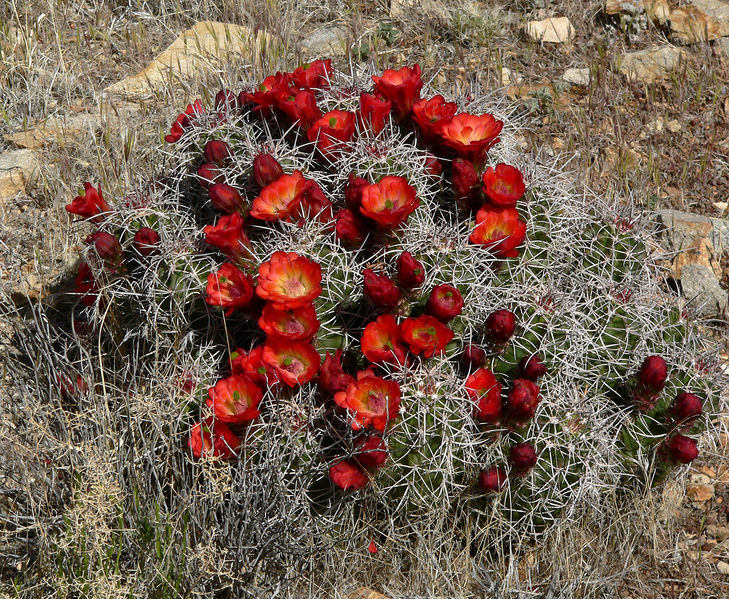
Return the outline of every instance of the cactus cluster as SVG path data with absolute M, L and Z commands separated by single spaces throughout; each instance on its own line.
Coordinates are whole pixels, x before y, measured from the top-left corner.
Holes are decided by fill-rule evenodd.
M 496 98 L 470 93 L 448 99 L 425 86 L 418 65 L 378 75 L 336 73 L 327 59 L 274 75 L 239 93 L 221 89 L 210 107 L 197 100 L 178 116 L 166 138 L 167 175 L 113 201 L 91 185 L 67 209 L 95 224 L 76 282 L 76 327 L 99 332 L 97 347 L 83 349 L 85 336 L 75 331 L 80 354 L 99 352 L 99 359 L 62 372 L 66 396 L 80 395 L 112 379 L 119 394 L 146 393 L 162 404 L 154 418 L 129 409 L 113 426 L 134 428 L 131 439 L 145 448 L 143 475 L 119 472 L 119 484 L 130 491 L 122 505 L 144 503 L 163 462 L 177 469 L 175 492 L 190 501 L 165 500 L 162 509 L 169 518 L 190 518 L 196 543 L 215 542 L 245 573 L 244 584 L 265 587 L 274 577 L 294 576 L 301 564 L 332 563 L 346 554 L 351 572 L 367 569 L 365 560 L 380 547 L 391 551 L 393 568 L 408 569 L 406 556 L 439 543 L 437 531 L 455 527 L 479 551 L 512 536 L 536 535 L 600 498 L 604 490 L 651 484 L 677 462 L 689 462 L 697 455 L 695 438 L 718 400 L 713 376 L 702 367 L 712 351 L 658 284 L 646 233 L 608 204 L 574 192 L 562 171 L 521 154 L 506 108 Z

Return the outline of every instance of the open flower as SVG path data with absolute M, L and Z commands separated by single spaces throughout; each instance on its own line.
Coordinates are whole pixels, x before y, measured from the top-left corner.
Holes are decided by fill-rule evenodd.
M 274 369 L 266 365 L 263 361 L 263 355 L 264 345 L 259 345 L 248 352 L 239 348 L 234 351 L 230 357 L 230 362 L 232 374 L 241 374 L 245 375 L 258 385 L 272 387 L 278 383 L 278 377 Z
M 268 339 L 264 345 L 262 358 L 265 365 L 274 370 L 281 381 L 291 387 L 305 383 L 313 379 L 318 372 L 321 360 L 319 355 L 312 345 L 306 342 L 291 341 L 280 337 L 274 337 Z
M 66 205 L 65 208 L 69 213 L 75 214 L 84 218 L 90 218 L 94 223 L 100 220 L 99 214 L 110 211 L 109 205 L 104 200 L 100 184 L 96 190 L 90 182 L 84 182 L 85 194 L 76 196 L 71 203 Z
M 533 417 L 540 400 L 539 391 L 539 387 L 532 381 L 525 379 L 516 379 L 511 390 L 508 395 L 506 402 L 507 413 L 510 418 L 518 422 L 525 422 Z
M 499 422 L 502 414 L 501 385 L 491 371 L 485 368 L 479 368 L 467 378 L 465 385 L 467 395 L 474 405 L 474 414 L 477 419 L 488 423 L 495 424 Z
M 412 107 L 412 118 L 419 130 L 423 140 L 427 144 L 438 141 L 441 128 L 452 119 L 456 112 L 457 108 L 456 104 L 452 102 L 446 102 L 442 95 L 437 95 L 432 98 L 428 99 L 423 98 L 414 103 Z
M 213 457 L 227 460 L 236 457 L 236 453 L 241 443 L 240 438 L 235 435 L 228 427 L 225 423 L 210 417 L 192 427 L 188 441 L 188 445 L 196 458 L 207 457 Z
M 311 339 L 321 326 L 312 303 L 297 308 L 279 309 L 272 303 L 267 303 L 263 309 L 262 314 L 258 321 L 259 326 L 269 336 L 275 336 L 294 341 L 302 341 Z
M 389 310 L 395 307 L 403 296 L 393 280 L 385 275 L 377 274 L 371 269 L 364 269 L 363 273 L 364 281 L 364 293 L 372 302 L 376 306 L 385 310 Z
M 397 382 L 370 375 L 366 375 L 349 385 L 346 392 L 339 392 L 334 395 L 334 400 L 337 405 L 348 410 L 353 416 L 352 428 L 358 430 L 370 426 L 379 431 L 384 431 L 389 421 L 393 420 L 398 417 L 401 392 Z
M 514 208 L 498 209 L 493 209 L 485 206 L 477 212 L 476 221 L 477 225 L 468 238 L 472 243 L 484 246 L 498 257 L 505 258 L 518 256 L 517 248 L 524 240 L 526 233 L 526 223 L 520 219 L 518 212 Z
M 327 113 L 313 123 L 307 131 L 307 137 L 310 142 L 316 142 L 317 149 L 327 158 L 336 158 L 341 151 L 354 136 L 356 123 L 356 118 L 354 113 L 346 111 L 335 110 Z
M 256 292 L 262 299 L 276 303 L 279 308 L 283 309 L 300 307 L 310 303 L 321 294 L 321 268 L 319 264 L 295 253 L 275 252 L 269 261 L 262 263 L 259 269 L 259 277 Z
M 260 195 L 253 200 L 250 215 L 255 218 L 266 221 L 273 221 L 287 219 L 297 210 L 303 198 L 302 194 L 306 188 L 307 182 L 300 171 L 296 170 L 291 175 L 283 175 L 262 189 Z
M 298 90 L 291 88 L 280 95 L 277 100 L 276 106 L 282 112 L 295 124 L 304 129 L 308 129 L 320 118 L 322 113 L 318 106 L 314 92 L 307 90 Z
M 361 340 L 361 351 L 370 362 L 375 363 L 385 362 L 399 364 L 404 364 L 407 357 L 407 350 L 403 343 L 402 331 L 392 315 L 385 314 L 378 317 L 375 321 L 370 323 L 365 327 Z
M 385 229 L 392 229 L 405 222 L 410 214 L 419 206 L 419 200 L 416 196 L 416 190 L 410 186 L 405 178 L 400 176 L 385 176 L 377 184 L 369 185 L 362 189 L 360 211 L 364 216 L 373 220 L 381 227 Z
M 388 451 L 386 443 L 380 435 L 369 435 L 358 442 L 354 459 L 363 467 L 369 469 L 375 469 L 383 466 L 387 460 L 388 456 Z
M 396 71 L 389 69 L 385 70 L 382 76 L 372 76 L 376 91 L 392 102 L 392 107 L 398 119 L 402 119 L 409 114 L 413 105 L 420 97 L 420 92 L 423 86 L 423 82 L 421 78 L 421 69 L 418 63 L 411 67 L 406 66 Z
M 182 136 L 184 132 L 191 124 L 193 119 L 205 112 L 201 100 L 197 99 L 191 104 L 189 104 L 184 112 L 179 114 L 174 123 L 172 124 L 170 133 L 165 136 L 165 141 L 169 143 L 177 142 Z
M 330 59 L 324 60 L 317 60 L 303 64 L 296 68 L 290 75 L 290 79 L 293 84 L 301 88 L 308 89 L 327 89 L 330 85 L 330 81 L 334 73 Z
M 240 213 L 235 212 L 229 215 L 221 216 L 218 220 L 215 226 L 211 225 L 206 225 L 203 230 L 205 237 L 207 243 L 219 249 L 224 253 L 232 260 L 237 260 L 241 258 L 245 255 L 249 255 L 245 248 L 250 247 L 250 242 L 244 230 L 245 221 Z
M 509 208 L 514 208 L 517 202 L 524 194 L 526 187 L 521 173 L 517 168 L 503 163 L 498 163 L 495 168 L 491 167 L 487 168 L 482 177 L 483 187 L 485 193 L 490 203 L 498 207 Z
M 428 315 L 423 315 L 418 317 L 405 319 L 400 325 L 404 340 L 408 345 L 411 351 L 416 354 L 422 354 L 424 358 L 430 358 L 437 354 L 442 354 L 445 350 L 446 345 L 453 339 L 454 332 L 443 324 L 437 319 Z
M 241 424 L 257 418 L 259 414 L 258 406 L 263 396 L 262 390 L 248 377 L 244 375 L 234 375 L 220 380 L 208 390 L 208 399 L 206 403 L 213 411 L 216 417 L 221 421 L 233 424 Z
M 391 112 L 392 105 L 391 101 L 379 94 L 372 94 L 362 93 L 360 96 L 360 107 L 357 115 L 361 131 L 370 131 L 373 135 L 377 135 L 383 130 Z
M 464 305 L 464 300 L 457 288 L 447 284 L 442 284 L 433 288 L 429 296 L 426 306 L 427 312 L 444 322 L 448 322 L 461 313 Z
M 269 114 L 272 106 L 274 106 L 278 97 L 287 90 L 289 86 L 287 78 L 285 74 L 279 72 L 274 75 L 265 78 L 263 82 L 259 84 L 254 92 L 243 92 L 244 102 L 249 102 L 255 104 L 254 111 L 259 112 L 264 116 Z
M 363 468 L 352 459 L 348 459 L 339 462 L 330 467 L 329 472 L 329 476 L 336 486 L 343 490 L 357 490 L 367 485 L 369 479 Z
M 247 275 L 230 263 L 224 263 L 219 270 L 208 275 L 206 293 L 206 302 L 210 305 L 222 306 L 226 311 L 226 315 L 230 316 L 235 310 L 246 307 L 250 302 L 253 296 L 253 283 L 251 277 Z
M 503 127 L 503 122 L 494 118 L 492 114 L 474 115 L 460 112 L 440 128 L 440 135 L 445 145 L 453 149 L 458 156 L 472 162 L 477 167 L 481 165 L 489 148 L 499 141 L 498 137 Z

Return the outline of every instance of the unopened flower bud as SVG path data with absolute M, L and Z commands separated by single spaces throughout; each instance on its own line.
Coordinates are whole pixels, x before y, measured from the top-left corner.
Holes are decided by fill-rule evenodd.
M 674 462 L 678 462 L 686 464 L 692 462 L 699 454 L 696 441 L 681 434 L 677 434 L 668 438 L 663 442 L 660 452 L 664 458 Z
M 509 460 L 514 470 L 517 474 L 524 474 L 533 468 L 537 461 L 537 455 L 533 446 L 527 442 L 514 445 L 510 451 Z
M 366 179 L 350 174 L 344 192 L 345 198 L 345 202 L 348 208 L 354 212 L 359 214 L 359 209 L 361 205 L 362 190 L 371 184 Z
M 486 354 L 483 349 L 473 344 L 469 344 L 464 349 L 461 358 L 462 363 L 467 367 L 471 369 L 476 369 L 480 368 L 485 364 L 486 358 Z
M 538 353 L 533 355 L 524 357 L 519 363 L 519 374 L 520 378 L 524 378 L 535 381 L 543 375 L 547 373 L 548 370 L 541 357 Z
M 478 481 L 480 488 L 484 491 L 489 493 L 502 491 L 508 480 L 507 475 L 504 469 L 498 466 L 493 466 L 485 470 L 481 471 Z
M 284 174 L 283 169 L 280 164 L 272 155 L 263 153 L 256 156 L 253 161 L 253 173 L 254 179 L 259 186 L 263 188 L 279 179 Z
M 461 313 L 464 303 L 463 299 L 459 291 L 454 286 L 443 284 L 433 288 L 427 302 L 426 308 L 427 312 L 444 322 L 448 322 L 456 316 Z
M 216 183 L 211 185 L 208 191 L 210 199 L 216 209 L 225 214 L 231 214 L 240 210 L 244 205 L 244 199 L 236 189 L 224 183 Z
M 485 324 L 486 332 L 491 342 L 497 344 L 505 344 L 511 338 L 514 333 L 516 325 L 515 316 L 510 310 L 499 310 L 490 314 L 487 318 Z
M 401 299 L 401 292 L 392 280 L 385 275 L 376 274 L 372 269 L 366 269 L 363 271 L 364 279 L 364 294 L 378 307 L 388 310 L 394 308 Z
M 401 286 L 407 289 L 411 289 L 420 286 L 424 282 L 425 274 L 423 266 L 419 261 L 414 258 L 410 252 L 405 251 L 398 257 L 397 264 L 398 280 Z
M 148 227 L 142 227 L 135 233 L 132 244 L 137 253 L 145 257 L 150 255 L 158 250 L 157 245 L 160 241 L 160 236 L 155 230 Z
M 86 238 L 85 243 L 88 245 L 93 245 L 99 257 L 105 262 L 107 266 L 115 267 L 119 265 L 123 257 L 123 251 L 118 239 L 112 234 L 101 231 L 97 231 Z
M 691 393 L 683 392 L 677 396 L 668 411 L 674 422 L 683 426 L 683 428 L 688 428 L 701 416 L 703 404 L 702 399 L 696 395 Z
M 226 142 L 219 140 L 211 140 L 206 143 L 203 153 L 206 161 L 213 164 L 222 165 L 233 155 L 230 147 Z

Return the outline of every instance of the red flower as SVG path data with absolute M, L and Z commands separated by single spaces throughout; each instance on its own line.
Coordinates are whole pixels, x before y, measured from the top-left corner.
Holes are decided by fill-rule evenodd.
M 315 142 L 319 151 L 327 158 L 336 158 L 347 143 L 351 141 L 354 135 L 356 118 L 354 113 L 346 111 L 336 110 L 327 113 L 313 123 L 311 127 L 307 130 L 307 137 L 310 142 Z
M 233 375 L 227 378 L 219 380 L 214 387 L 209 388 L 207 406 L 211 408 L 218 419 L 226 423 L 239 424 L 255 419 L 259 416 L 258 406 L 263 396 L 262 390 L 249 378 L 244 375 Z
M 474 411 L 476 419 L 493 424 L 498 423 L 502 415 L 501 385 L 496 379 L 493 373 L 489 370 L 485 368 L 480 368 L 467 378 L 465 385 L 466 391 L 469 398 L 474 404 Z
M 99 222 L 101 213 L 110 211 L 110 208 L 103 197 L 100 184 L 97 191 L 89 182 L 84 182 L 85 194 L 76 196 L 71 203 L 66 205 L 65 209 L 70 213 L 78 215 L 84 218 L 91 218 L 92 222 Z
M 426 305 L 427 312 L 444 322 L 448 322 L 456 316 L 460 314 L 464 305 L 464 301 L 460 293 L 455 287 L 446 284 L 442 284 L 433 288 Z
M 297 90 L 293 88 L 282 93 L 277 100 L 276 106 L 281 111 L 293 122 L 303 129 L 307 129 L 322 116 L 321 110 L 319 109 L 314 92 L 307 90 Z
M 666 362 L 661 356 L 653 355 L 646 358 L 642 364 L 637 376 L 637 383 L 633 391 L 633 395 L 639 410 L 643 411 L 647 411 L 653 408 L 656 400 L 665 385 L 668 375 Z
M 322 222 L 327 223 L 331 222 L 334 218 L 332 210 L 332 204 L 325 195 L 318 183 L 312 180 L 305 180 L 305 184 L 300 194 L 300 201 L 298 204 L 296 212 L 300 219 L 299 222 L 300 227 L 307 218 L 313 218 Z
M 318 372 L 321 360 L 319 355 L 310 343 L 293 341 L 278 337 L 268 338 L 263 348 L 263 363 L 268 367 L 274 370 L 281 381 L 291 387 L 311 381 Z
M 510 418 L 517 421 L 522 422 L 529 420 L 533 417 L 540 400 L 539 391 L 539 387 L 533 382 L 526 379 L 516 379 L 506 401 L 507 412 Z
M 515 473 L 519 475 L 523 475 L 533 468 L 537 461 L 538 457 L 534 448 L 529 442 L 524 442 L 515 445 L 510 449 L 509 460 Z
M 420 94 L 423 84 L 421 77 L 421 69 L 418 63 L 411 67 L 405 66 L 397 71 L 389 69 L 385 70 L 382 76 L 371 76 L 375 86 L 375 91 L 380 93 L 392 102 L 392 107 L 398 119 L 402 119 L 409 114 L 414 103 L 420 98 Z
M 355 461 L 351 460 L 344 460 L 330 467 L 329 472 L 330 478 L 337 486 L 343 490 L 357 490 L 366 486 L 369 481 L 367 474 Z
M 224 263 L 219 270 L 208 275 L 206 293 L 206 302 L 210 305 L 217 305 L 226 309 L 226 315 L 230 316 L 235 310 L 246 307 L 250 302 L 253 296 L 253 283 L 251 278 L 230 263 Z
M 147 227 L 142 227 L 137 230 L 134 236 L 132 244 L 136 252 L 141 256 L 146 257 L 158 251 L 157 247 L 160 241 L 160 236 L 154 229 Z
M 518 212 L 514 208 L 498 209 L 492 209 L 485 206 L 477 212 L 476 221 L 477 225 L 469 237 L 472 243 L 485 246 L 490 251 L 502 258 L 515 257 L 519 254 L 516 249 L 524 240 L 526 233 L 526 223 L 520 219 Z
M 362 193 L 363 189 L 370 185 L 369 181 L 361 177 L 357 177 L 353 173 L 348 176 L 348 181 L 345 187 L 344 193 L 345 197 L 345 202 L 348 208 L 354 212 L 358 212 L 361 205 Z
M 341 365 L 341 360 L 342 350 L 338 348 L 333 356 L 328 351 L 319 371 L 319 384 L 330 393 L 335 393 L 346 390 L 349 384 L 355 382 L 355 378 L 344 371 Z
M 264 153 L 256 156 L 253 161 L 253 177 L 257 184 L 262 188 L 267 186 L 283 176 L 283 170 L 279 162 L 270 154 Z
M 367 225 L 362 218 L 348 209 L 342 209 L 335 215 L 336 221 L 335 230 L 337 238 L 343 246 L 350 248 L 359 248 L 364 242 L 367 237 L 369 231 Z
M 405 178 L 400 176 L 385 176 L 376 184 L 362 188 L 360 213 L 373 220 L 381 227 L 387 229 L 392 229 L 405 222 L 410 214 L 419 206 L 419 200 L 416 196 L 416 190 L 410 186 Z
M 262 263 L 259 269 L 259 277 L 256 292 L 262 299 L 276 303 L 278 308 L 297 308 L 311 303 L 321 292 L 321 268 L 319 264 L 295 253 L 275 252 L 269 261 Z
M 330 85 L 330 81 L 334 72 L 331 63 L 331 58 L 324 60 L 316 60 L 310 63 L 306 63 L 299 66 L 291 73 L 290 78 L 293 84 L 299 87 L 309 89 L 327 89 Z
M 397 264 L 398 280 L 401 286 L 407 289 L 411 289 L 420 286 L 424 282 L 425 274 L 423 266 L 419 261 L 414 258 L 410 252 L 406 251 L 398 256 Z
M 457 108 L 456 104 L 452 102 L 446 102 L 442 95 L 437 95 L 430 99 L 421 99 L 414 103 L 412 107 L 412 117 L 419 129 L 424 142 L 427 144 L 433 143 L 439 139 L 439 134 L 442 127 L 452 119 L 456 112 Z
M 289 85 L 286 76 L 280 72 L 272 76 L 266 77 L 262 83 L 258 86 L 254 92 L 243 92 L 245 102 L 252 102 L 255 106 L 253 110 L 260 113 L 264 116 L 269 114 L 271 107 L 275 105 L 277 98 L 288 89 Z
M 388 456 L 387 445 L 380 435 L 372 435 L 362 439 L 358 444 L 354 458 L 362 467 L 369 469 L 375 469 L 383 466 L 387 460 Z
M 499 310 L 490 314 L 487 318 L 485 324 L 486 333 L 492 343 L 499 344 L 504 344 L 510 339 L 514 332 L 516 325 L 515 316 L 510 310 Z
M 370 554 L 374 554 L 378 553 L 378 549 L 376 543 L 373 541 L 371 541 L 368 546 L 368 551 Z
M 193 104 L 189 104 L 184 112 L 179 114 L 175 122 L 172 124 L 170 134 L 165 136 L 165 141 L 169 143 L 177 142 L 182 136 L 185 130 L 192 124 L 192 119 L 205 113 L 201 99 L 196 99 Z
M 247 352 L 239 348 L 231 354 L 230 359 L 232 374 L 243 374 L 250 378 L 253 382 L 259 385 L 272 387 L 279 381 L 275 371 L 264 364 L 263 359 L 263 354 L 264 346 L 260 345 Z
M 313 305 L 309 304 L 298 308 L 288 309 L 277 309 L 276 304 L 268 303 L 263 309 L 262 314 L 258 321 L 259 326 L 269 336 L 275 336 L 294 341 L 303 341 L 311 339 L 319 329 L 320 323 L 317 318 Z
M 346 392 L 339 392 L 334 395 L 334 400 L 337 405 L 350 411 L 353 417 L 352 428 L 358 430 L 370 426 L 379 431 L 384 431 L 389 421 L 394 419 L 399 415 L 400 393 L 400 388 L 397 382 L 374 376 L 366 375 L 349 385 Z
M 360 107 L 357 115 L 361 131 L 370 131 L 373 135 L 377 135 L 383 130 L 391 112 L 392 102 L 380 95 L 376 95 L 365 93 L 360 94 Z
M 668 411 L 674 423 L 684 429 L 689 429 L 693 424 L 702 414 L 702 399 L 696 395 L 691 393 L 683 392 L 676 396 Z
M 93 246 L 99 258 L 103 261 L 105 266 L 109 271 L 114 272 L 121 266 L 123 259 L 123 250 L 117 238 L 113 235 L 109 233 L 101 231 L 96 231 L 88 236 L 85 240 L 86 245 Z
M 525 378 L 534 381 L 548 372 L 547 367 L 539 354 L 534 354 L 521 359 L 518 366 L 519 378 Z
M 303 193 L 309 183 L 297 169 L 291 175 L 283 175 L 262 189 L 261 194 L 253 200 L 250 215 L 261 220 L 272 221 L 287 219 L 296 211 L 303 198 Z
M 478 205 L 478 202 L 483 200 L 479 177 L 472 163 L 461 158 L 455 158 L 452 164 L 452 182 L 455 195 L 457 200 L 462 202 L 465 201 L 469 204 L 474 204 Z
M 206 162 L 218 165 L 222 165 L 232 157 L 232 152 L 230 146 L 225 142 L 221 140 L 211 140 L 206 143 L 203 153 Z
M 698 457 L 698 450 L 696 441 L 681 434 L 676 434 L 666 439 L 661 445 L 660 452 L 664 458 L 670 461 L 688 464 Z
M 443 354 L 446 346 L 452 339 L 455 333 L 434 317 L 427 315 L 417 317 L 406 318 L 400 325 L 404 340 L 408 344 L 411 351 L 416 354 L 422 354 L 424 358 L 430 358 L 437 354 Z
M 210 416 L 202 422 L 198 423 L 192 428 L 188 441 L 188 445 L 192 451 L 193 454 L 197 459 L 204 456 L 225 459 L 231 459 L 236 457 L 236 453 L 241 443 L 239 438 L 233 433 L 230 430 L 226 424 Z
M 244 230 L 245 221 L 240 213 L 235 212 L 229 215 L 221 216 L 218 220 L 215 226 L 211 225 L 206 225 L 203 229 L 207 243 L 219 249 L 224 253 L 232 260 L 238 260 L 247 253 L 244 248 L 250 247 L 250 242 Z
M 499 141 L 498 137 L 503 127 L 503 122 L 495 119 L 492 114 L 485 114 L 478 116 L 466 113 L 462 113 L 455 116 L 439 130 L 444 143 L 455 151 L 458 156 L 470 161 L 477 166 L 481 164 L 489 148 Z
M 392 280 L 385 275 L 376 274 L 372 269 L 366 269 L 363 271 L 364 279 L 364 293 L 372 302 L 376 306 L 388 310 L 394 308 L 398 303 L 402 296 L 401 292 Z
M 223 174 L 216 165 L 207 162 L 202 164 L 197 170 L 197 178 L 200 185 L 207 190 L 211 184 L 224 181 L 224 177 Z
M 478 482 L 481 489 L 488 493 L 497 492 L 501 492 L 507 484 L 508 480 L 507 474 L 503 468 L 497 466 L 493 466 L 485 470 L 481 471 Z
M 211 202 L 216 209 L 225 214 L 229 214 L 241 211 L 245 205 L 245 200 L 235 188 L 224 183 L 214 183 L 209 186 L 208 192 Z
M 361 351 L 368 360 L 373 363 L 387 362 L 398 364 L 404 364 L 407 357 L 407 350 L 403 343 L 402 331 L 391 314 L 384 314 L 366 326 L 361 337 Z
M 517 202 L 524 194 L 526 187 L 521 173 L 517 168 L 503 163 L 498 163 L 495 168 L 488 167 L 482 177 L 484 191 L 490 202 L 498 207 L 511 208 L 515 207 Z
M 74 293 L 81 296 L 81 301 L 84 305 L 89 306 L 93 305 L 97 297 L 98 289 L 96 282 L 90 267 L 85 261 L 79 265 L 79 270 L 75 279 L 75 286 Z
M 461 358 L 462 363 L 468 368 L 481 368 L 486 363 L 486 355 L 483 349 L 473 344 L 465 345 Z

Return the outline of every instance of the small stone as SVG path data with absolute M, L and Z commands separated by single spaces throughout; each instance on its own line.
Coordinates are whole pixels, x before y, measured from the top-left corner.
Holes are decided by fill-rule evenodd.
M 526 33 L 533 39 L 539 42 L 558 43 L 564 43 L 571 40 L 575 32 L 571 23 L 567 17 L 559 17 L 555 18 L 550 18 L 538 21 L 530 21 L 525 28 Z
M 39 163 L 37 155 L 34 151 L 27 149 L 21 149 L 0 154 L 0 199 L 8 199 L 26 191 L 38 175 Z
M 648 49 L 621 55 L 619 59 L 619 71 L 625 75 L 628 80 L 646 83 L 651 83 L 663 77 L 678 66 L 685 56 L 683 49 L 667 46 L 655 46 Z
M 702 484 L 692 485 L 687 487 L 686 493 L 691 500 L 695 502 L 702 503 L 707 501 L 714 497 L 714 488 L 712 485 Z
M 721 542 L 729 538 L 729 527 L 713 525 L 706 525 L 706 534 L 710 537 L 716 539 Z
M 721 575 L 725 576 L 729 576 L 729 563 L 722 561 L 718 561 L 716 565 L 717 570 Z
M 661 25 L 665 24 L 668 20 L 671 10 L 667 0 L 643 0 L 643 6 L 649 19 L 656 22 Z
M 617 15 L 622 13 L 637 14 L 643 10 L 643 4 L 641 0 L 606 0 L 605 7 L 605 13 L 609 15 Z
M 502 86 L 509 86 L 512 82 L 511 70 L 506 67 L 502 67 L 501 72 L 501 82 Z
M 667 121 L 665 124 L 666 128 L 672 133 L 676 133 L 680 131 L 682 127 L 679 121 L 675 119 L 674 119 Z
M 354 591 L 347 596 L 347 599 L 387 599 L 389 598 L 382 594 L 367 587 L 363 587 Z
M 568 68 L 562 75 L 563 80 L 574 85 L 586 87 L 589 86 L 590 80 L 590 68 Z
M 689 263 L 682 266 L 680 279 L 684 297 L 689 300 L 693 300 L 700 309 L 700 313 L 709 318 L 726 316 L 729 306 L 728 292 L 722 288 L 712 269 L 702 264 Z
M 310 55 L 318 58 L 322 56 L 339 56 L 346 53 L 348 34 L 346 29 L 337 25 L 328 24 L 313 31 L 300 43 L 307 50 Z

